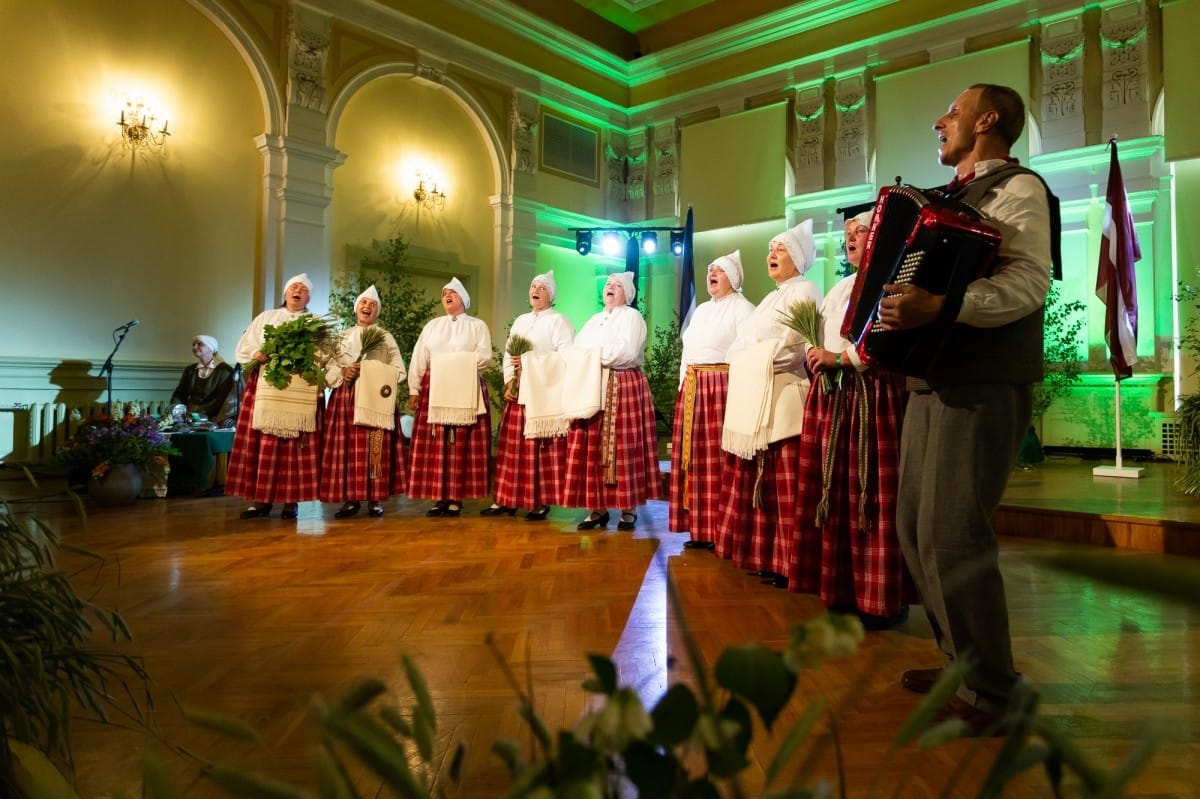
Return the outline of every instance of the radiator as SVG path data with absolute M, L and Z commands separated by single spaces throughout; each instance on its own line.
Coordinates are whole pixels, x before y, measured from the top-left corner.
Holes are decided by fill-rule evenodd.
M 84 420 L 90 416 L 105 413 L 105 403 L 94 403 L 85 406 L 69 405 L 62 403 L 32 403 L 20 407 L 7 409 L 13 416 L 11 458 L 16 461 L 32 463 L 46 463 L 51 461 L 58 450 L 67 442 Z M 138 401 L 114 401 L 114 414 L 137 413 L 148 413 L 155 416 L 169 414 L 171 404 L 165 400 Z

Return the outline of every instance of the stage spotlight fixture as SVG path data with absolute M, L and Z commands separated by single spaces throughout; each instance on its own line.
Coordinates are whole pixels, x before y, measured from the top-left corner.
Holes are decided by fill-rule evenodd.
M 681 229 L 672 229 L 670 232 L 670 245 L 672 254 L 676 256 L 681 256 L 684 251 L 684 231 Z
M 616 231 L 605 231 L 601 234 L 600 247 L 603 254 L 614 257 L 624 254 L 625 246 L 625 241 L 622 235 Z
M 651 255 L 657 251 L 657 233 L 653 231 L 643 231 L 641 235 L 641 247 L 644 254 Z
M 592 245 L 592 234 L 590 230 L 576 230 L 576 248 L 579 253 L 586 256 L 590 253 Z

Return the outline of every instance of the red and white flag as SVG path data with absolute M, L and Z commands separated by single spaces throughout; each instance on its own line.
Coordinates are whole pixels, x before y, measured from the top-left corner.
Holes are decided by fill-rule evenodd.
M 1137 306 L 1135 263 L 1142 258 L 1118 160 L 1116 142 L 1113 138 L 1110 142 L 1111 154 L 1096 289 L 1097 296 L 1106 304 L 1104 335 L 1110 354 L 1110 360 L 1117 381 L 1132 376 L 1132 365 L 1136 362 Z

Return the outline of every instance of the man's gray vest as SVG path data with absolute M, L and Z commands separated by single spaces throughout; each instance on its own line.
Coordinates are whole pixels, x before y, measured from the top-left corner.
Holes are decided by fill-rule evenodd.
M 957 324 L 951 330 L 944 348 L 927 380 L 929 387 L 936 389 L 943 386 L 989 383 L 1026 384 L 1040 382 L 1043 378 L 1044 306 L 1017 321 L 998 327 L 986 328 Z M 951 196 L 955 199 L 977 208 L 996 187 L 1018 174 L 1031 174 L 1041 178 L 1033 171 L 1012 163 L 971 181 Z M 1046 187 L 1051 214 L 1056 217 L 1057 200 Z M 1050 225 L 1053 239 L 1057 239 L 1058 218 Z M 998 259 L 993 266 L 993 273 L 1000 264 Z

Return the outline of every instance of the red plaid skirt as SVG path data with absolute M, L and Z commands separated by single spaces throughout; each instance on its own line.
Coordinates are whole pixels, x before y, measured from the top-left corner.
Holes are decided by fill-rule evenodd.
M 372 433 L 377 429 L 353 424 L 356 381 L 333 389 L 325 414 L 324 433 L 318 498 L 324 502 L 341 502 L 367 500 L 382 501 L 394 494 L 405 492 L 407 479 L 403 446 L 398 441 L 399 421 L 400 413 L 396 413 L 395 430 L 378 430 L 382 443 L 379 459 L 381 472 L 378 478 L 370 478 L 370 454 Z
M 773 443 L 762 453 L 761 502 L 759 509 L 753 508 L 754 489 L 758 473 L 757 459 L 741 459 L 726 452 L 725 481 L 720 502 L 721 516 L 716 529 L 715 550 L 719 556 L 730 559 L 739 568 L 754 571 L 766 571 L 787 575 L 794 542 L 798 483 L 800 436 Z
M 253 429 L 251 425 L 259 375 L 253 373 L 248 377 L 237 422 L 224 493 L 244 497 L 254 502 L 275 503 L 293 503 L 317 499 L 324 403 L 323 394 L 318 394 L 316 433 L 303 433 L 295 439 L 281 438 Z
M 504 406 L 498 437 L 495 503 L 508 507 L 536 509 L 544 505 L 561 504 L 566 470 L 567 438 L 563 436 L 548 438 L 530 439 L 524 438 L 525 407 L 514 401 L 507 401 Z
M 826 606 L 856 607 L 867 614 L 897 615 L 903 603 L 917 600 L 895 529 L 901 427 L 907 396 L 904 377 L 884 370 L 872 369 L 857 376 L 848 372 L 842 375 L 840 388 L 832 392 L 823 391 L 815 379 L 807 401 L 805 428 L 802 434 L 796 547 L 788 573 L 790 591 L 819 594 Z M 817 525 L 818 508 L 827 517 Z M 826 472 L 829 484 L 827 494 L 823 487 Z
M 602 432 L 605 411 L 601 411 L 588 419 L 572 421 L 569 429 L 566 471 L 566 484 L 561 505 L 594 509 L 614 508 L 623 509 L 633 508 L 660 496 L 661 487 L 653 404 L 648 382 L 640 369 L 613 371 L 617 384 L 617 406 L 615 420 L 615 484 L 605 484 L 605 468 L 602 462 L 603 447 Z
M 423 375 L 419 397 L 420 410 L 414 421 L 407 495 L 416 499 L 455 500 L 488 497 L 490 493 L 489 467 L 491 450 L 490 402 L 486 385 L 481 377 L 479 381 L 484 397 L 485 413 L 478 416 L 474 425 L 431 425 L 428 420 L 429 372 Z
M 686 508 L 685 503 L 685 473 L 681 463 L 684 453 L 683 432 L 685 395 L 682 389 L 676 401 L 673 432 L 669 494 L 669 530 L 674 531 L 690 531 L 692 540 L 715 542 L 726 459 L 721 447 L 722 429 L 728 391 L 728 371 L 696 371 L 696 390 L 692 422 L 690 467 L 686 475 Z

